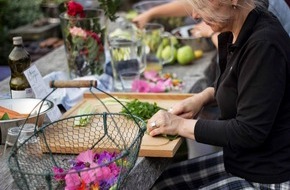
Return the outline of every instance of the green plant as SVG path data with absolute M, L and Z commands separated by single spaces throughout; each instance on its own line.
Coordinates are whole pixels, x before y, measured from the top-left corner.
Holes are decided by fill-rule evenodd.
M 101 8 L 105 11 L 105 15 L 111 20 L 113 21 L 117 18 L 116 14 L 119 9 L 121 4 L 121 0 L 99 0 L 100 5 L 100 9 Z
M 0 65 L 6 65 L 7 63 L 7 58 L 11 50 L 12 46 L 11 36 L 9 34 L 9 30 L 13 29 L 26 24 L 31 23 L 36 20 L 42 17 L 42 13 L 40 9 L 40 4 L 42 0 L 24 0 L 26 1 L 18 0 L 12 0 L 14 1 L 6 0 L 0 0 L 0 34 L 0 61 L 1 59 Z

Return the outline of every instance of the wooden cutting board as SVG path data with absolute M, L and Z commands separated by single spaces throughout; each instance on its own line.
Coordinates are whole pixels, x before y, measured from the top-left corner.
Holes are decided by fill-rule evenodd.
M 101 116 L 92 117 L 89 125 L 84 127 L 75 127 L 73 119 L 78 114 L 78 110 L 88 105 L 92 105 L 96 109 L 96 113 L 101 115 L 103 112 L 107 112 L 115 114 L 120 112 L 122 108 L 121 104 L 116 102 L 110 103 L 105 103 L 107 109 L 104 107 L 99 99 L 103 100 L 108 98 L 109 96 L 104 93 L 85 93 L 82 101 L 63 114 L 63 119 L 61 122 L 57 122 L 46 129 L 45 142 L 48 143 L 50 151 L 56 153 L 76 154 L 89 148 L 92 142 L 96 142 L 96 139 L 101 139 L 105 132 L 104 133 L 100 132 L 104 128 L 103 121 L 100 120 Z M 171 141 L 164 137 L 151 137 L 145 133 L 143 136 L 139 152 L 139 156 L 144 157 L 173 157 L 180 146 L 183 139 L 179 138 Z M 110 136 L 108 141 L 107 137 L 98 142 L 98 151 L 107 150 L 112 151 L 118 149 L 116 146 L 126 146 L 133 143 L 132 135 L 137 137 L 136 130 L 136 125 L 133 121 L 129 122 L 122 119 L 114 119 L 111 122 L 108 116 L 108 132 L 118 125 L 118 132 L 123 135 Z M 158 106 L 167 109 L 169 108 L 181 100 L 193 95 L 190 94 L 158 93 L 109 93 L 117 99 L 127 99 L 131 100 L 138 99 L 138 100 L 152 103 L 156 102 Z M 42 144 L 44 152 L 48 152 L 43 139 L 41 144 Z

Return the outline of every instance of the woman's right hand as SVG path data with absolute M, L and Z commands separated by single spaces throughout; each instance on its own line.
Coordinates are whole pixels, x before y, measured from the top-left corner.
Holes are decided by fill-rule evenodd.
M 191 31 L 192 36 L 199 37 L 206 37 L 206 38 L 210 37 L 213 33 L 214 32 L 210 26 L 208 25 L 203 21 L 199 22 L 201 23 L 196 24 L 192 30 Z
M 195 94 L 191 97 L 185 99 L 180 102 L 172 107 L 168 111 L 173 114 L 184 118 L 187 119 L 191 119 L 197 117 L 198 114 L 205 105 L 213 101 L 214 99 L 214 89 L 211 87 L 210 87 L 199 93 Z
M 150 12 L 148 11 L 145 12 L 140 14 L 131 21 L 140 29 L 143 29 L 145 25 L 149 22 L 150 22 L 151 19 Z
M 169 112 L 173 114 L 181 117 L 187 119 L 191 119 L 198 115 L 199 112 L 203 106 L 196 100 L 196 95 L 192 95 L 194 96 L 185 99 L 178 103 L 168 110 Z

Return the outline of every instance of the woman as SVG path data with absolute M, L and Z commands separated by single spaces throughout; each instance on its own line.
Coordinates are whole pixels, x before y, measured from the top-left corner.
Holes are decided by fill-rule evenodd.
M 223 151 L 218 153 L 185 161 L 171 166 L 165 171 L 156 182 L 153 189 L 194 189 L 198 188 L 211 189 L 263 189 L 290 189 L 290 53 L 290 38 L 277 19 L 265 9 L 259 0 L 188 0 L 194 13 L 193 18 L 201 17 L 205 23 L 209 25 L 214 32 L 220 32 L 218 37 L 219 67 L 220 72 L 214 87 L 208 87 L 203 91 L 181 102 L 168 111 L 158 111 L 148 122 L 147 130 L 151 136 L 162 134 L 178 135 L 204 143 L 223 147 Z M 218 104 L 221 112 L 219 120 L 197 120 L 193 119 L 204 106 L 214 102 Z

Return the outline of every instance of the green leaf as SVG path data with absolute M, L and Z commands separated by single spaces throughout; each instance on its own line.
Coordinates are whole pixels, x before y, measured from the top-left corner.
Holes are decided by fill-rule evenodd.
M 0 120 L 9 120 L 10 119 L 8 114 L 6 113 L 5 112 L 3 116 L 2 116 Z
M 74 126 L 84 126 L 88 124 L 90 120 L 91 116 L 87 114 L 91 114 L 94 113 L 94 109 L 91 104 L 88 104 L 82 108 L 79 109 L 77 115 L 79 116 L 75 118 L 74 122 Z
M 105 12 L 105 14 L 111 21 L 115 21 L 118 17 L 117 15 L 116 17 L 116 14 L 119 9 L 121 4 L 121 0 L 99 0 L 100 6 Z
M 98 52 L 98 45 L 95 39 L 94 39 L 90 37 L 88 40 L 88 52 L 89 60 L 95 61 L 94 60 L 96 59 Z
M 126 103 L 125 106 L 128 109 L 126 110 L 125 108 L 122 108 L 121 113 L 124 113 L 129 114 L 130 111 L 131 114 L 134 115 L 135 115 L 139 117 L 143 120 L 146 121 L 152 117 L 156 112 L 164 108 L 159 107 L 156 102 L 152 103 L 146 102 L 142 102 L 136 99 L 135 99 L 131 101 Z M 129 112 L 128 112 L 127 110 L 129 110 Z

